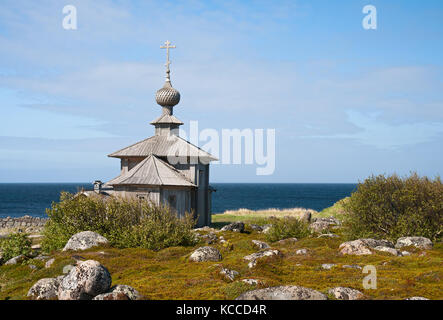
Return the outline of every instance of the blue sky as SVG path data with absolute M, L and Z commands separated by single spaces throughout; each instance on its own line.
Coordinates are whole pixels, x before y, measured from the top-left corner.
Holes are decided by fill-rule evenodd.
M 105 155 L 154 134 L 149 123 L 162 112 L 154 99 L 155 91 L 163 85 L 165 52 L 158 47 L 168 39 L 178 46 L 171 54 L 172 84 L 181 92 L 182 100 L 174 111 L 188 130 L 190 120 L 199 120 L 199 129 L 210 128 L 276 128 L 276 170 L 272 176 L 256 176 L 255 165 L 214 165 L 211 170 L 211 182 L 357 182 L 371 174 L 390 173 L 407 174 L 412 171 L 431 176 L 441 175 L 443 164 L 443 2 L 435 0 L 331 1 L 105 1 L 99 0 L 39 1 L 3 0 L 0 11 L 0 182 L 78 182 L 110 179 L 118 174 L 120 162 Z M 78 29 L 69 31 L 62 28 L 63 8 L 67 3 L 77 7 Z M 368 4 L 377 6 L 378 30 L 362 29 L 363 7 Z

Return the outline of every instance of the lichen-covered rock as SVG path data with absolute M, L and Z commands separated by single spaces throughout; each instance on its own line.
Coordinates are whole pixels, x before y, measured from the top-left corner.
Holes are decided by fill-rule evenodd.
M 210 232 L 210 233 L 202 235 L 200 235 L 200 238 L 204 240 L 207 244 L 211 244 L 217 242 L 218 239 L 216 234 L 214 232 Z
M 44 278 L 37 281 L 28 291 L 27 296 L 34 300 L 52 300 L 57 299 L 59 284 L 59 280 L 55 278 Z
M 271 247 L 266 243 L 262 241 L 256 240 L 252 240 L 253 245 L 259 249 L 267 249 Z
M 241 280 L 241 281 L 249 285 L 258 285 L 260 282 L 258 280 L 254 279 L 245 279 Z
M 45 268 L 50 268 L 55 261 L 55 260 L 56 259 L 52 258 L 45 263 Z
M 298 240 L 297 238 L 286 238 L 288 239 L 283 239 L 276 242 L 282 245 L 291 245 L 295 244 Z
M 235 279 L 239 274 L 239 272 L 225 268 L 222 268 L 220 272 L 220 274 L 226 278 L 227 280 L 234 281 Z
M 304 255 L 308 254 L 308 253 L 307 249 L 303 249 L 305 248 L 301 249 L 298 249 L 296 252 L 297 255 Z
M 278 256 L 282 255 L 281 254 L 279 250 L 273 249 L 275 250 L 267 250 L 254 253 L 244 257 L 243 259 L 250 262 L 248 264 L 249 268 L 252 268 L 256 266 L 257 264 L 257 260 L 267 257 Z
M 404 299 L 407 300 L 430 300 L 428 299 L 423 297 L 415 296 L 416 297 L 411 297 Z
M 245 226 L 246 225 L 242 222 L 234 222 L 232 223 L 227 225 L 222 228 L 221 231 L 227 231 L 240 232 L 244 232 Z
M 276 287 L 272 287 L 261 289 L 249 291 L 242 294 L 235 300 L 327 300 L 327 296 L 315 290 L 303 287 L 297 286 L 280 286 Z
M 201 247 L 197 249 L 191 254 L 189 259 L 192 261 L 196 262 L 213 261 L 218 261 L 222 260 L 222 256 L 218 249 L 208 246 L 204 246 L 206 247 Z
M 67 265 L 66 264 L 63 268 L 62 273 L 64 274 L 68 274 L 74 267 L 75 269 L 75 266 L 71 264 Z
M 140 293 L 137 290 L 130 286 L 126 285 L 117 285 L 113 287 L 112 287 L 110 291 L 110 292 L 115 293 L 122 293 L 126 295 L 129 299 L 130 300 L 140 300 L 142 297 Z
M 92 300 L 130 300 L 124 293 L 120 292 L 109 292 L 107 293 L 101 294 L 94 297 Z
M 88 260 L 80 263 L 71 270 L 68 275 L 65 276 L 61 282 L 58 291 L 58 296 L 60 300 L 89 300 L 100 294 L 108 292 L 111 285 L 111 276 L 108 270 L 98 262 L 93 260 Z
M 318 218 L 310 224 L 310 228 L 314 231 L 317 232 L 321 232 L 330 228 L 333 226 L 337 226 L 340 225 L 340 221 L 334 218 L 330 217 L 331 218 Z
M 14 257 L 10 259 L 3 264 L 7 265 L 14 265 L 22 262 L 28 258 L 24 255 L 20 255 L 15 257 Z
M 361 292 L 357 290 L 351 288 L 343 287 L 336 287 L 329 290 L 328 293 L 333 296 L 337 299 L 342 300 L 358 300 L 364 298 L 364 294 Z
M 388 253 L 395 256 L 400 256 L 402 255 L 400 251 L 396 249 L 388 247 L 382 246 L 378 246 L 374 248 L 374 250 Z
M 395 247 L 398 249 L 405 247 L 412 246 L 422 249 L 429 250 L 427 249 L 432 249 L 433 245 L 432 241 L 430 239 L 423 237 L 402 237 L 397 240 Z
M 75 251 L 82 250 L 86 250 L 93 247 L 97 246 L 106 245 L 109 243 L 107 239 L 99 234 L 91 231 L 84 231 L 79 233 L 75 234 L 69 239 L 67 243 L 63 249 L 63 251 L 71 250 Z
M 252 230 L 260 232 L 263 231 L 263 228 L 260 226 L 256 224 L 250 224 L 249 226 Z
M 272 224 L 265 224 L 267 225 L 263 225 L 262 228 L 262 232 L 266 234 L 266 232 L 267 234 L 272 227 Z
M 337 265 L 335 264 L 322 264 L 321 267 L 322 269 L 329 270 L 335 267 Z
M 367 238 L 369 239 L 359 239 L 342 243 L 339 247 L 340 254 L 359 255 L 369 255 L 373 252 L 369 249 L 374 249 L 377 247 L 382 247 L 395 248 L 391 241 L 383 240 L 379 240 L 373 239 Z

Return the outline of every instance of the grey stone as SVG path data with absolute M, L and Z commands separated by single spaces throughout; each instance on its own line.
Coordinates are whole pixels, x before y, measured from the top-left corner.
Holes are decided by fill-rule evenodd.
M 96 246 L 105 245 L 109 243 L 107 239 L 97 233 L 90 231 L 85 231 L 75 234 L 69 239 L 67 243 L 63 249 L 63 251 L 71 250 L 75 251 L 80 250 L 85 250 Z
M 205 247 L 201 247 L 197 249 L 191 254 L 189 259 L 192 261 L 196 262 L 213 261 L 218 261 L 222 260 L 222 256 L 218 249 L 211 247 L 207 246 Z
M 303 287 L 297 286 L 279 286 L 277 287 L 271 287 L 267 288 L 248 291 L 240 295 L 236 300 L 327 300 L 327 296 L 315 290 Z
M 397 240 L 395 247 L 398 249 L 405 247 L 412 246 L 422 249 L 428 250 L 433 248 L 433 244 L 431 240 L 427 238 L 423 237 L 402 237 Z
M 333 226 L 335 226 L 340 225 L 340 221 L 336 219 L 331 217 L 332 218 L 318 218 L 313 221 L 310 226 L 311 229 L 316 232 L 321 232 L 330 228 Z
M 65 265 L 63 268 L 63 274 L 68 274 L 74 267 L 75 269 L 75 266 L 70 264 L 69 265 Z
M 27 296 L 34 300 L 53 300 L 57 298 L 57 294 L 59 286 L 59 281 L 54 278 L 44 278 L 37 281 L 28 291 Z
M 322 264 L 321 267 L 322 269 L 329 270 L 335 267 L 337 265 L 335 264 Z
M 262 227 L 262 232 L 266 234 L 266 232 L 267 234 L 272 227 L 272 224 L 267 224 L 263 226 Z
M 300 249 L 296 251 L 296 254 L 299 255 L 304 255 L 308 254 L 308 253 L 307 249 L 303 249 L 305 248 L 301 249 Z
M 341 254 L 358 255 L 371 255 L 372 253 L 371 248 L 374 249 L 377 247 L 383 247 L 394 248 L 392 242 L 386 240 L 366 239 L 357 239 L 357 240 L 345 242 L 339 246 L 339 250 Z
M 362 269 L 362 267 L 357 265 L 344 265 L 341 267 L 345 268 L 356 269 Z
M 220 272 L 220 274 L 226 278 L 227 280 L 234 281 L 235 279 L 239 274 L 239 272 L 225 268 L 222 268 Z
M 234 222 L 232 223 L 227 225 L 222 228 L 221 231 L 227 231 L 240 232 L 244 232 L 245 226 L 246 225 L 242 222 Z
M 55 261 L 55 260 L 56 259 L 52 258 L 45 263 L 45 268 L 50 268 Z
M 38 269 L 36 265 L 30 264 L 29 267 L 31 270 L 37 270 Z
M 268 250 L 257 252 L 244 257 L 243 259 L 250 262 L 248 264 L 249 268 L 252 268 L 256 266 L 257 264 L 257 260 L 267 257 L 275 256 L 279 256 L 281 255 L 280 251 L 273 249 L 275 250 L 272 250 L 268 249 Z
M 92 300 L 130 300 L 128 297 L 128 296 L 121 292 L 107 292 L 109 293 L 100 294 L 94 297 Z
M 417 296 L 413 297 L 411 297 L 404 299 L 407 300 L 430 300 L 428 299 L 423 297 Z
M 281 244 L 282 245 L 294 244 L 299 240 L 296 238 L 286 238 L 288 239 L 283 239 L 278 241 L 277 243 Z
M 309 223 L 311 220 L 312 215 L 310 211 L 304 211 L 301 216 L 300 219 L 301 220 L 307 223 Z
M 258 285 L 259 283 L 259 281 L 255 279 L 245 279 L 241 280 L 241 281 L 249 285 Z
M 5 265 L 13 265 L 23 262 L 25 259 L 26 261 L 26 256 L 22 255 L 21 255 L 14 257 L 5 262 Z
M 63 278 L 60 284 L 58 292 L 58 296 L 60 300 L 89 300 L 98 295 L 109 291 L 111 284 L 111 276 L 108 270 L 98 262 L 93 260 L 88 260 L 78 264 L 78 265 L 71 269 L 68 275 Z
M 388 253 L 395 256 L 400 256 L 402 255 L 400 251 L 396 249 L 388 247 L 382 246 L 378 246 L 374 248 L 374 250 Z
M 253 245 L 259 249 L 267 249 L 271 247 L 266 243 L 262 241 L 256 240 L 252 240 Z
M 342 300 L 359 300 L 363 298 L 364 298 L 364 294 L 361 292 L 357 290 L 351 288 L 343 287 L 336 287 L 329 290 L 328 293 L 333 296 L 337 299 Z
M 140 300 L 142 297 L 140 293 L 137 290 L 130 286 L 126 285 L 117 285 L 113 287 L 112 287 L 110 291 L 110 292 L 115 293 L 122 293 L 126 295 L 129 299 L 130 300 Z
M 259 232 L 263 231 L 263 228 L 260 226 L 256 224 L 250 224 L 250 228 L 255 231 L 259 231 Z

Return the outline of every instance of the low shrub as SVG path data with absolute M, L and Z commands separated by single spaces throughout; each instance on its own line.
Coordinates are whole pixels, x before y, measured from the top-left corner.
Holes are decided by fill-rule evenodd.
M 58 203 L 53 203 L 51 208 L 46 211 L 49 218 L 43 231 L 44 238 L 42 244 L 42 249 L 47 252 L 62 248 L 73 234 L 83 231 L 94 231 L 107 238 L 112 246 L 120 248 L 139 247 L 154 250 L 159 250 L 171 246 L 192 245 L 196 242 L 192 229 L 195 225 L 195 221 L 190 213 L 180 218 L 166 206 L 157 206 L 147 201 L 134 199 L 123 199 L 115 197 L 107 199 L 96 197 L 75 196 L 68 193 L 62 193 Z
M 2 252 L 3 257 L 3 261 L 6 261 L 14 257 L 21 255 L 29 255 L 31 252 L 31 247 L 32 243 L 27 234 L 23 233 L 14 233 L 9 235 L 6 239 L 3 239 L 0 243 L 0 248 Z
M 280 219 L 276 218 L 270 219 L 271 227 L 266 234 L 267 241 L 273 242 L 289 238 L 303 238 L 308 236 L 312 233 L 307 223 L 295 217 L 285 217 Z
M 439 176 L 433 180 L 426 177 L 419 177 L 415 172 L 408 177 L 401 178 L 396 175 L 388 176 L 381 175 L 370 177 L 358 185 L 357 189 L 343 205 L 345 211 L 344 220 L 344 231 L 347 238 L 352 239 L 366 237 L 396 239 L 403 236 L 423 236 L 435 240 L 441 238 L 443 229 L 443 186 Z

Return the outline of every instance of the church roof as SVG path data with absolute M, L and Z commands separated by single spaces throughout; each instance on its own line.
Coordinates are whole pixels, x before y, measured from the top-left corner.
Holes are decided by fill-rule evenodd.
M 153 154 L 159 157 L 166 157 L 170 156 L 175 157 L 197 157 L 210 161 L 219 160 L 207 152 L 195 146 L 189 142 L 176 135 L 170 135 L 166 136 L 156 135 L 108 155 L 110 157 L 120 158 L 131 157 L 146 157 Z
M 155 156 L 151 154 L 133 168 L 108 182 L 105 184 L 110 186 L 121 185 L 151 185 L 174 186 L 197 187 L 188 178 L 173 167 Z
M 172 124 L 183 125 L 183 122 L 181 121 L 173 115 L 167 114 L 162 114 L 160 117 L 151 122 L 152 125 L 159 124 Z

